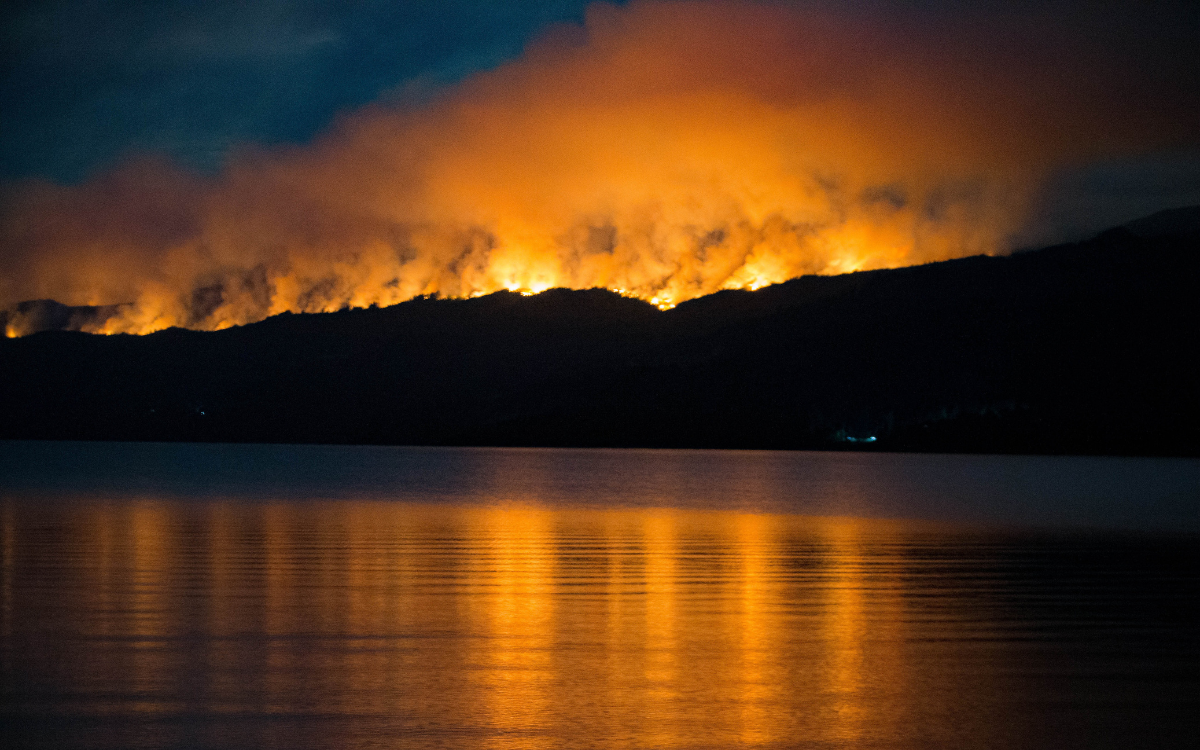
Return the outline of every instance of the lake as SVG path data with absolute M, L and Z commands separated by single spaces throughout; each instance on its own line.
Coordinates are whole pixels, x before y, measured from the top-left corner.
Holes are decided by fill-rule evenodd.
M 1200 460 L 761 452 L 581 450 L 0 442 L 0 743 L 5 747 L 102 748 L 589 748 L 1062 748 L 1192 747 L 1200 733 L 1200 486 Z

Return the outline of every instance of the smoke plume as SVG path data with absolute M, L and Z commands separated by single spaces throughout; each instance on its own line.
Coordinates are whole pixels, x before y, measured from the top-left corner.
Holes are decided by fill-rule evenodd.
M 309 145 L 238 151 L 217 175 L 195 174 L 154 157 L 137 158 L 75 186 L 29 181 L 6 186 L 0 217 L 0 308 L 30 299 L 53 299 L 68 305 L 116 305 L 89 328 L 106 332 L 146 332 L 172 326 L 214 330 L 286 311 L 328 311 L 350 306 L 389 305 L 420 295 L 469 296 L 505 289 L 535 292 L 555 286 L 614 289 L 665 307 L 725 288 L 755 288 L 798 276 L 898 266 L 1007 249 L 1042 178 L 1066 165 L 1178 143 L 1195 136 L 1180 111 L 1107 49 L 1055 35 L 1032 22 L 1015 32 L 972 21 L 923 27 L 770 4 L 734 2 L 638 3 L 623 7 L 592 5 L 583 25 L 552 28 L 509 65 L 474 76 L 428 101 L 408 101 L 403 89 L 342 118 Z

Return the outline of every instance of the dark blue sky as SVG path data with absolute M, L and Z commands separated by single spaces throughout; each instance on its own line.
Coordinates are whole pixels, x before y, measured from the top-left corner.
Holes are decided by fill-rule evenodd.
M 72 182 L 134 150 L 164 151 L 196 167 L 212 168 L 232 145 L 248 141 L 266 143 L 305 141 L 326 125 L 337 113 L 383 97 L 417 96 L 518 55 L 527 41 L 551 23 L 582 20 L 583 0 L 524 0 L 516 4 L 478 0 L 442 0 L 438 2 L 219 0 L 199 2 L 115 2 L 111 0 L 55 0 L 4 4 L 0 111 L 4 112 L 0 154 L 0 175 L 6 177 L 44 176 Z

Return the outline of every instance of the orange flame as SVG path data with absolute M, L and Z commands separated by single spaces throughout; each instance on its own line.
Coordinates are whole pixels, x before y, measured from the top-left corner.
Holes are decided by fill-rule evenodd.
M 421 295 L 471 297 L 505 289 L 533 294 L 552 287 L 605 288 L 666 308 L 723 289 L 755 289 L 799 276 L 893 267 L 1003 249 L 1040 177 L 1052 165 L 1110 139 L 1053 87 L 1034 87 L 1019 74 L 980 85 L 967 43 L 913 49 L 900 34 L 774 5 L 641 2 L 622 8 L 593 5 L 584 26 L 555 28 L 512 63 L 473 77 L 428 104 L 380 103 L 351 114 L 310 145 L 236 154 L 217 177 L 199 177 L 153 159 L 130 163 L 76 187 L 26 183 L 7 197 L 0 236 L 11 258 L 0 286 L 0 303 L 48 297 L 72 304 L 129 303 L 92 331 L 145 333 L 173 326 L 215 330 L 280 313 L 391 305 Z

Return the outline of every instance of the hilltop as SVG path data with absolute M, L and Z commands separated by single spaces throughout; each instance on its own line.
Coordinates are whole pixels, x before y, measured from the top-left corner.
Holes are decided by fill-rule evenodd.
M 530 297 L 504 292 L 474 299 L 417 299 L 388 308 L 277 316 L 251 325 L 211 333 L 174 329 L 144 336 L 99 336 L 57 329 L 0 342 L 0 438 L 485 445 L 768 448 L 1200 455 L 1200 372 L 1194 353 L 1200 338 L 1194 299 L 1200 278 L 1200 209 L 1186 209 L 1143 219 L 1086 241 L 998 257 L 975 257 L 899 269 L 802 278 L 756 291 L 727 291 L 686 302 L 668 311 L 603 290 L 552 290 Z M 48 319 L 82 314 L 43 303 Z

